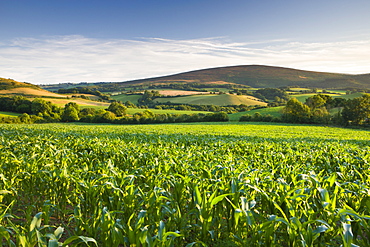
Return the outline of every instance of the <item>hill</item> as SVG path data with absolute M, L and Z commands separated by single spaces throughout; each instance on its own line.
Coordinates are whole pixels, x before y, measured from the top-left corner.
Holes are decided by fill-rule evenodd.
M 103 92 L 108 92 L 119 91 L 127 88 L 141 86 L 147 86 L 173 84 L 208 84 L 210 88 L 219 85 L 223 85 L 227 84 L 236 86 L 241 85 L 258 88 L 264 88 L 268 87 L 273 88 L 290 86 L 294 86 L 314 88 L 314 87 L 326 89 L 353 88 L 370 88 L 370 74 L 351 75 L 347 74 L 318 72 L 279 67 L 258 65 L 244 65 L 240 66 L 234 66 L 204 69 L 166 76 L 121 82 L 107 83 L 97 83 L 93 86 L 89 85 L 88 87 L 93 87 Z M 59 88 L 71 87 L 71 84 L 59 84 Z M 75 84 L 75 86 L 87 86 L 86 82 L 79 84 Z M 52 85 L 54 90 L 58 88 L 56 85 Z
M 31 97 L 44 97 L 61 98 L 65 98 L 68 96 L 56 94 L 49 91 L 45 90 L 38 86 L 30 83 L 20 82 L 10 79 L 0 78 L 0 96 L 8 95 L 19 95 Z
M 238 95 L 224 94 L 209 94 L 207 95 L 197 95 L 180 97 L 168 98 L 157 98 L 156 101 L 163 103 L 169 102 L 179 104 L 184 104 L 207 105 L 217 105 L 221 106 L 234 105 L 246 104 L 244 105 L 258 105 L 265 106 L 268 104 L 256 98 L 251 96 Z
M 3 78 L 0 77 L 0 90 L 8 90 L 16 88 L 28 88 L 37 89 L 41 89 L 39 86 L 29 83 L 14 81 L 16 80 Z
M 206 69 L 182 73 L 168 76 L 132 81 L 128 83 L 154 84 L 155 83 L 180 83 L 231 84 L 237 84 L 260 88 L 263 87 L 271 87 L 273 88 L 285 86 L 293 86 L 316 87 L 318 86 L 323 87 L 322 82 L 343 81 L 342 86 L 348 86 L 348 81 L 353 77 L 349 77 L 349 75 L 332 73 L 315 72 L 279 67 L 256 65 L 247 65 L 243 66 L 235 66 L 215 68 Z M 363 75 L 363 76 L 353 80 L 352 84 L 359 85 L 358 81 L 368 78 L 370 80 L 370 76 Z
M 270 87 L 273 88 L 288 86 L 317 87 L 320 88 L 370 88 L 370 74 L 353 75 L 334 73 L 317 72 L 278 67 L 258 65 L 247 65 L 243 66 L 235 66 L 215 68 L 199 70 L 167 76 L 133 81 L 129 82 L 130 83 L 152 84 L 155 83 L 189 83 L 191 82 L 196 83 L 217 84 L 221 83 L 228 84 L 237 84 L 260 88 Z

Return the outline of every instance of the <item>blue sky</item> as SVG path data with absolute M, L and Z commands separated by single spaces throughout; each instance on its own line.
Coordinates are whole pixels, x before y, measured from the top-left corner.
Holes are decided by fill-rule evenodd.
M 0 77 L 11 78 L 38 84 L 42 83 L 112 81 L 122 81 L 170 74 L 205 68 L 235 65 L 261 64 L 329 72 L 356 73 L 370 73 L 370 32 L 370 1 L 366 0 L 314 0 L 308 1 L 274 0 L 203 0 L 79 0 L 0 0 L 1 19 L 0 24 Z

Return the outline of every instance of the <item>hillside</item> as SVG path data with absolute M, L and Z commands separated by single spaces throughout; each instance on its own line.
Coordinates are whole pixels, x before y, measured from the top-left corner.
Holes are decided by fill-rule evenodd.
M 269 87 L 274 88 L 288 86 L 316 87 L 321 88 L 370 88 L 370 74 L 354 75 L 332 73 L 316 72 L 279 67 L 256 65 L 246 65 L 244 66 L 236 66 L 216 68 L 206 69 L 188 72 L 162 77 L 152 78 L 128 82 L 131 83 L 140 83 L 144 84 L 181 82 L 186 83 L 190 82 L 203 83 L 228 83 L 246 85 L 252 87 L 262 88 Z
M 62 98 L 66 98 L 67 96 L 54 93 L 41 88 L 41 87 L 29 83 L 19 82 L 12 79 L 10 79 L 0 78 L 0 96 L 9 96 L 20 95 L 30 97 L 41 97 Z
M 0 90 L 8 90 L 16 88 L 28 88 L 37 89 L 41 89 L 39 86 L 28 83 L 15 81 L 16 80 L 3 78 L 0 77 Z
M 31 97 L 42 97 L 61 98 L 66 98 L 67 96 L 54 93 L 40 88 L 36 89 L 31 87 L 20 87 L 16 88 L 13 88 L 5 90 L 0 90 L 0 95 L 5 95 L 9 96 L 14 95 L 19 95 Z
M 256 105 L 265 106 L 268 104 L 256 98 L 251 96 L 224 94 L 209 94 L 207 95 L 197 95 L 180 97 L 168 98 L 157 98 L 156 101 L 163 103 L 169 102 L 179 104 L 183 104 L 206 105 L 218 105 L 222 106 L 233 105 L 238 105 L 242 104 L 249 105 Z
M 227 84 L 241 85 L 258 88 L 264 88 L 268 87 L 273 88 L 289 86 L 294 86 L 314 88 L 332 89 L 347 88 L 370 88 L 370 74 L 353 75 L 345 74 L 317 72 L 278 67 L 258 65 L 245 65 L 241 66 L 233 66 L 198 70 L 166 76 L 143 79 L 123 82 L 107 83 L 97 83 L 93 85 L 84 83 L 74 85 L 77 86 L 84 86 L 93 87 L 103 92 L 110 92 L 122 90 L 126 88 L 141 86 L 173 84 L 207 84 L 211 87 L 218 85 Z M 59 84 L 59 88 L 71 87 L 71 84 Z M 53 90 L 58 90 L 58 85 L 46 86 L 45 84 L 44 88 L 52 87 Z
M 191 82 L 198 83 L 213 83 L 217 84 L 222 83 L 240 84 L 258 88 L 265 87 L 277 87 L 298 85 L 296 86 L 312 87 L 323 86 L 322 83 L 327 81 L 330 85 L 332 81 L 343 81 L 342 86 L 347 86 L 350 79 L 349 75 L 341 74 L 317 72 L 299 70 L 287 68 L 267 66 L 257 65 L 247 65 L 243 66 L 236 66 L 215 68 L 199 70 L 167 76 L 133 81 L 129 82 L 130 83 L 152 84 L 155 83 L 172 83 L 176 82 L 181 83 L 187 83 Z M 359 85 L 358 81 L 362 81 L 367 78 L 370 79 L 370 76 L 356 77 L 354 75 L 352 84 Z M 370 80 L 367 85 L 370 86 Z

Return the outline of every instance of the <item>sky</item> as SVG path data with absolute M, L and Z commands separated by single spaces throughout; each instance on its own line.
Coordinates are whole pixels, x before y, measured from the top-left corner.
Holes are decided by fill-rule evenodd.
M 70 82 L 116 82 L 161 76 L 207 68 L 227 66 L 256 64 L 276 66 L 315 71 L 355 74 L 370 73 L 370 0 L 312 0 L 308 1 L 292 0 L 0 0 L 0 77 L 38 84 L 46 84 Z

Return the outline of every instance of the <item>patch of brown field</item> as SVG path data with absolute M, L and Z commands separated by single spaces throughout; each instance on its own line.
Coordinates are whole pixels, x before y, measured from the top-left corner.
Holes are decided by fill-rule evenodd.
M 83 94 L 65 94 L 69 97 L 76 96 L 81 96 L 83 95 L 89 97 L 91 99 L 96 100 L 100 99 L 100 97 L 92 94 L 85 94 L 81 93 Z
M 103 106 L 108 107 L 109 105 L 109 103 L 102 102 L 98 102 L 81 99 L 77 98 L 65 99 L 46 98 L 45 99 L 46 101 L 50 101 L 50 102 L 59 106 L 63 106 L 68 103 L 71 102 L 73 102 L 79 105 L 84 105 L 89 106 L 87 105 L 96 106 Z
M 0 95 L 15 94 L 31 95 L 38 96 L 55 97 L 66 98 L 67 96 L 54 93 L 41 89 L 39 90 L 31 88 L 15 88 L 11 89 L 5 90 L 0 90 Z
M 162 95 L 167 96 L 185 96 L 190 95 L 205 94 L 209 94 L 209 92 L 204 92 L 192 91 L 176 90 L 161 90 L 158 92 Z

